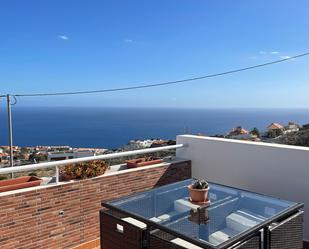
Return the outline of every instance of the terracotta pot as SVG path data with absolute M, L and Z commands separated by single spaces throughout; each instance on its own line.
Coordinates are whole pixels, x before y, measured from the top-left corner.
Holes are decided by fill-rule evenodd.
M 139 159 L 128 160 L 126 161 L 127 167 L 128 168 L 133 168 L 145 166 L 149 166 L 150 165 L 162 163 L 164 161 L 161 159 L 156 159 L 148 161 L 147 160 L 146 158 L 137 158 Z
M 63 174 L 60 174 L 60 180 L 63 181 L 68 181 L 73 180 L 73 177 L 70 175 L 65 173 L 61 173 Z
M 0 181 L 0 192 L 4 192 L 14 190 L 26 188 L 31 187 L 38 186 L 41 184 L 42 180 L 42 179 L 39 178 L 34 176 L 23 176 L 25 177 L 20 177 L 18 178 Z
M 208 197 L 209 187 L 206 189 L 194 189 L 191 184 L 190 186 L 189 184 L 188 188 L 191 200 L 193 202 L 201 203 L 206 202 L 208 201 Z

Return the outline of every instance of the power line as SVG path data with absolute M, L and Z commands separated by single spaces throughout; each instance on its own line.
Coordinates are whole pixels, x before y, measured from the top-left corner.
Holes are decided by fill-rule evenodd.
M 280 63 L 298 58 L 308 56 L 309 52 L 304 53 L 300 54 L 294 56 L 278 60 L 252 66 L 241 68 L 223 72 L 212 74 L 179 80 L 162 82 L 160 83 L 144 84 L 133 86 L 118 88 L 114 88 L 97 90 L 81 91 L 67 92 L 45 93 L 22 94 L 14 94 L 14 96 L 19 97 L 31 97 L 48 96 L 71 95 L 86 94 L 90 94 L 110 92 L 123 91 L 130 90 L 147 88 L 163 86 L 175 84 L 179 84 L 189 82 L 200 80 L 208 78 L 212 78 L 235 73 L 241 72 L 271 65 Z M 4 97 L 7 95 L 0 95 L 0 97 Z

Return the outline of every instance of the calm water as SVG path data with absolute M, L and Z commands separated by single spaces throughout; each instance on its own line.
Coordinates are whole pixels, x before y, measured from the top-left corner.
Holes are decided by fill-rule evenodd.
M 68 145 L 76 147 L 93 147 L 116 148 L 125 144 L 132 139 L 160 138 L 169 139 L 175 139 L 177 134 L 183 134 L 186 129 L 191 133 L 201 133 L 209 135 L 220 134 L 225 134 L 233 127 L 241 125 L 248 129 L 255 127 L 265 131 L 267 125 L 272 122 L 286 123 L 289 121 L 294 121 L 302 124 L 309 123 L 309 109 L 299 109 L 295 110 L 279 109 L 264 110 L 258 109 L 237 110 L 193 109 L 160 109 L 92 108 L 50 108 L 52 107 L 44 108 L 14 107 L 13 114 L 14 145 L 22 146 L 47 145 Z M 7 144 L 7 122 L 5 109 L 0 109 L 0 144 Z

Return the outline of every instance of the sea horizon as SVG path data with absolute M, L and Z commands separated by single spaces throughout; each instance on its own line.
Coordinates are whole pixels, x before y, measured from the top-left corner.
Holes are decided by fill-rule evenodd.
M 22 106 L 15 106 L 12 108 L 13 124 L 13 144 L 19 146 L 54 145 L 68 145 L 74 147 L 95 147 L 113 149 L 118 148 L 126 144 L 131 140 L 136 139 L 149 139 L 153 138 L 170 139 L 175 139 L 177 135 L 187 133 L 197 134 L 199 133 L 210 136 L 227 134 L 234 126 L 242 126 L 249 131 L 255 127 L 265 132 L 267 126 L 272 122 L 277 122 L 286 125 L 290 120 L 302 124 L 309 123 L 309 108 L 200 108 L 126 107 L 72 107 L 68 106 L 62 107 L 42 106 L 38 107 Z M 0 113 L 2 122 L 0 122 L 0 145 L 8 144 L 7 139 L 7 117 L 5 108 L 0 108 Z

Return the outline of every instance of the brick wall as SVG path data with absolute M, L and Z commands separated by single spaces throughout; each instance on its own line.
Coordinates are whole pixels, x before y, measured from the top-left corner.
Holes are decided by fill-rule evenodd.
M 13 249 L 25 248 L 29 249 L 64 248 L 70 248 L 99 237 L 99 211 L 101 208 L 101 201 L 112 199 L 128 195 L 132 193 L 150 189 L 154 187 L 185 179 L 191 177 L 191 165 L 190 161 L 184 161 L 162 166 L 145 168 L 137 170 L 128 170 L 120 173 L 61 185 L 38 189 L 21 193 L 17 193 L 9 195 L 0 196 L 0 249 Z M 59 213 L 64 210 L 63 216 Z

